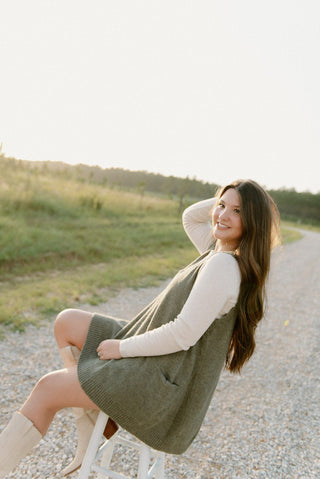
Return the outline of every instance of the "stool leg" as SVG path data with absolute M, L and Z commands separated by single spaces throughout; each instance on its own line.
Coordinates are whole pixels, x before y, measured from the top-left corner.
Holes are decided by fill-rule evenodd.
M 102 455 L 101 462 L 101 466 L 104 468 L 108 469 L 110 466 L 115 447 L 115 442 L 114 437 L 113 437 L 108 440 L 107 448 L 106 446 L 105 450 Z M 98 473 L 97 479 L 104 479 L 102 478 L 107 476 L 106 475 L 102 473 Z
M 137 479 L 146 479 L 148 476 L 148 470 L 150 462 L 150 451 L 149 447 L 144 444 L 141 445 L 138 473 Z
M 162 452 L 161 451 L 158 458 L 159 464 L 155 474 L 155 479 L 165 479 L 165 454 Z
M 90 473 L 91 467 L 93 463 L 97 453 L 104 430 L 108 419 L 107 415 L 101 411 L 98 416 L 88 447 L 82 463 L 78 478 L 81 479 L 87 479 Z

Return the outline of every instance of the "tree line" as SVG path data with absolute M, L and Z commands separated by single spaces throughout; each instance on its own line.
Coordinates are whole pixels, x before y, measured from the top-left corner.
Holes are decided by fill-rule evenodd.
M 6 157 L 0 151 L 0 164 L 2 175 L 5 174 L 6 168 L 30 168 L 35 173 L 47 174 L 66 177 L 82 182 L 89 182 L 104 185 L 109 188 L 128 189 L 135 191 L 142 196 L 147 193 L 162 195 L 178 201 L 179 213 L 187 205 L 193 201 L 207 198 L 216 194 L 220 185 L 188 177 L 184 178 L 172 176 L 165 176 L 158 173 L 153 173 L 145 171 L 136 171 L 119 168 L 102 168 L 98 166 L 91 166 L 82 164 L 72 165 L 61 162 L 32 162 Z M 268 190 L 276 203 L 283 219 L 296 221 L 303 223 L 320 224 L 320 193 L 315 194 L 308 192 L 298 192 L 294 189 Z

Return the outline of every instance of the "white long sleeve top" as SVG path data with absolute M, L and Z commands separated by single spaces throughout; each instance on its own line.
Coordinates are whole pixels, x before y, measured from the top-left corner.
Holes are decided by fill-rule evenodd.
M 212 251 L 207 257 L 198 274 L 188 298 L 181 311 L 175 319 L 153 330 L 120 341 L 120 353 L 122 357 L 153 356 L 168 354 L 183 350 L 187 350 L 196 343 L 209 327 L 215 319 L 227 313 L 236 304 L 239 292 L 241 279 L 238 263 L 232 254 Z M 208 199 L 196 203 L 187 208 L 183 214 L 183 226 L 188 236 L 201 254 L 208 250 L 213 244 L 211 217 L 211 212 L 214 205 L 214 199 Z

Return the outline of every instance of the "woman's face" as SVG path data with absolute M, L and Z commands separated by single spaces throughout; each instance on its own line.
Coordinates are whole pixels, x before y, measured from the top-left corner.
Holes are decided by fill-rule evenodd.
M 219 199 L 216 206 L 213 211 L 213 234 L 217 241 L 216 250 L 221 251 L 234 251 L 238 246 L 242 235 L 243 229 L 240 211 L 240 197 L 237 191 L 233 188 L 229 188 Z

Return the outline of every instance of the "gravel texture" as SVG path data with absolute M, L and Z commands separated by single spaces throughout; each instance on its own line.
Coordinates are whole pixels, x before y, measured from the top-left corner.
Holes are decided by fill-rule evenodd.
M 184 455 L 166 457 L 166 474 L 168 479 L 239 479 L 246 478 L 273 479 L 320 478 L 320 441 L 319 426 L 320 418 L 319 401 L 320 397 L 319 358 L 320 262 L 320 234 L 305 231 L 303 239 L 284 247 L 274 255 L 268 290 L 268 303 L 266 317 L 258 328 L 256 352 L 241 374 L 236 376 L 224 371 L 204 422 L 196 439 Z M 53 369 L 61 368 L 61 363 L 53 336 L 53 322 L 49 321 L 39 329 L 29 326 L 24 334 L 8 333 L 4 341 L 0 342 L 0 370 L 1 374 L 0 395 L 0 431 L 5 426 L 14 411 L 20 406 L 38 378 Z M 71 410 L 64 410 L 56 416 L 46 436 L 35 449 L 32 455 L 27 457 L 9 477 L 28 479 L 41 478 L 59 478 L 61 469 L 71 460 L 75 449 L 75 427 Z M 160 287 L 135 290 L 125 289 L 120 294 L 94 310 L 120 317 L 129 318 L 141 309 L 164 287 L 163 283 Z M 120 469 L 126 470 L 131 478 L 135 478 L 136 459 L 132 454 L 119 451 L 116 461 Z

